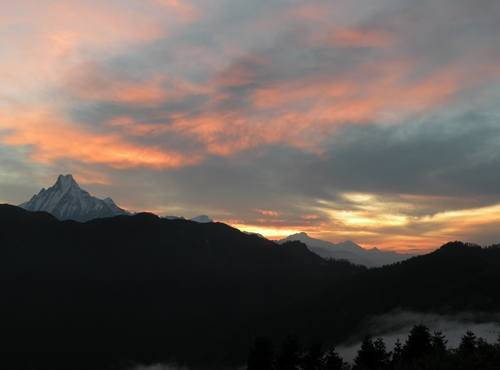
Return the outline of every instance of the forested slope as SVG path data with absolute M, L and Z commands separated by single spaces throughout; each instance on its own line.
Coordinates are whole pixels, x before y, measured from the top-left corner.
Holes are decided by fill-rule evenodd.
M 99 219 L 84 223 L 60 221 L 45 213 L 31 213 L 14 206 L 0 205 L 0 287 L 2 342 L 3 356 L 0 360 L 8 368 L 33 369 L 111 369 L 137 362 L 145 364 L 171 360 L 194 367 L 220 369 L 245 364 L 249 346 L 258 335 L 268 336 L 278 343 L 289 334 L 295 334 L 306 342 L 319 337 L 326 345 L 336 345 L 351 335 L 362 332 L 365 318 L 399 309 L 444 313 L 467 311 L 500 311 L 500 297 L 496 290 L 500 283 L 500 247 L 483 248 L 458 242 L 449 243 L 432 253 L 382 268 L 368 269 L 343 261 L 325 260 L 311 252 L 300 241 L 279 245 L 254 235 L 247 235 L 224 224 L 216 223 L 202 224 L 184 220 L 166 220 L 150 214 Z
M 499 245 L 483 248 L 476 245 L 459 242 L 450 242 L 430 254 L 416 257 L 392 265 L 366 270 L 348 279 L 333 283 L 326 289 L 311 299 L 307 299 L 299 304 L 287 307 L 276 314 L 263 318 L 261 326 L 256 330 L 254 322 L 249 321 L 247 327 L 263 335 L 268 335 L 277 341 L 283 340 L 283 334 L 292 333 L 307 341 L 317 337 L 330 344 L 335 345 L 357 333 L 366 332 L 364 320 L 375 315 L 383 314 L 396 310 L 405 310 L 446 314 L 453 314 L 463 312 L 500 312 L 500 296 L 496 288 L 500 285 L 500 249 Z M 282 336 L 272 336 L 278 332 Z
M 227 363 L 221 343 L 245 317 L 273 312 L 315 295 L 334 281 L 344 279 L 365 269 L 345 262 L 327 261 L 310 252 L 302 243 L 291 243 L 281 246 L 259 237 L 245 234 L 224 224 L 214 223 L 204 224 L 183 220 L 168 220 L 149 214 L 93 220 L 84 224 L 71 221 L 60 221 L 45 213 L 32 213 L 13 206 L 3 205 L 0 209 L 0 297 L 2 304 L 1 325 L 3 332 L 5 356 L 0 360 L 10 364 L 20 363 L 38 368 L 106 368 L 120 360 L 148 363 L 173 359 L 189 365 Z

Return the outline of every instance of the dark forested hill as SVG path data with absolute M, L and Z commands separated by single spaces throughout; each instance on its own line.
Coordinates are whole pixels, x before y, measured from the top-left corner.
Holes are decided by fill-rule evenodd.
M 500 311 L 500 296 L 497 291 L 500 284 L 500 245 L 483 248 L 476 245 L 459 242 L 450 242 L 430 254 L 414 257 L 408 260 L 384 267 L 367 270 L 341 282 L 334 282 L 324 291 L 313 298 L 282 310 L 278 314 L 266 316 L 258 330 L 253 323 L 247 325 L 278 341 L 283 337 L 276 337 L 275 333 L 291 332 L 308 341 L 318 336 L 324 341 L 335 345 L 357 333 L 369 334 L 364 326 L 366 318 L 396 310 L 406 310 L 447 314 L 466 312 L 496 313 Z M 241 331 L 245 331 L 245 326 L 241 326 Z
M 257 335 L 267 335 L 279 341 L 291 332 L 305 341 L 319 336 L 325 343 L 336 344 L 361 328 L 366 317 L 399 308 L 439 312 L 471 310 L 489 311 L 500 310 L 500 299 L 496 289 L 500 284 L 500 249 L 479 247 L 456 242 L 445 245 L 433 253 L 381 268 L 367 270 L 342 261 L 327 261 L 312 253 L 300 241 L 280 245 L 219 223 L 202 224 L 190 221 L 161 219 L 151 214 L 98 219 L 83 223 L 60 221 L 46 213 L 28 212 L 14 206 L 0 205 L 0 287 L 1 369 L 119 369 L 136 362 L 145 364 L 172 360 L 195 367 L 219 369 L 245 363 L 248 347 Z
M 216 223 L 204 224 L 183 220 L 168 220 L 149 214 L 93 220 L 83 224 L 72 221 L 60 221 L 44 212 L 28 212 L 14 206 L 0 205 L 0 299 L 2 306 L 0 321 L 3 337 L 1 362 L 22 368 L 106 368 L 120 360 L 147 363 L 172 359 L 191 365 L 243 361 L 225 353 L 220 344 L 244 318 L 281 309 L 319 293 L 332 283 L 356 274 L 364 269 L 345 262 L 327 261 L 308 251 L 304 244 L 296 242 L 281 246 L 259 237 L 245 234 L 224 224 Z

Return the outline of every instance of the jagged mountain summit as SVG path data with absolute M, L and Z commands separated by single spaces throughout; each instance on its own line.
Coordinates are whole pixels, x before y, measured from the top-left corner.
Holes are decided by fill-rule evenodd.
M 188 220 L 196 222 L 201 223 L 213 223 L 214 221 L 206 215 L 199 215 L 197 216 Z M 160 217 L 163 218 L 171 220 L 184 220 L 186 219 L 182 216 L 165 215 Z
M 39 193 L 35 195 L 27 202 L 20 204 L 19 207 L 29 211 L 44 211 L 49 213 L 61 220 L 65 220 L 69 219 L 82 222 L 97 218 L 111 217 L 119 215 L 130 215 L 129 212 L 117 206 L 111 198 L 107 198 L 103 200 L 90 195 L 87 191 L 81 189 L 71 174 L 59 175 L 55 184 L 47 189 L 43 188 Z
M 206 215 L 200 215 L 190 219 L 192 221 L 200 223 L 211 223 L 214 221 Z
M 353 263 L 363 265 L 369 267 L 378 267 L 402 261 L 414 256 L 410 254 L 401 254 L 391 251 L 382 251 L 376 248 L 366 249 L 349 240 L 338 243 L 334 243 L 318 239 L 312 238 L 304 232 L 291 235 L 286 238 L 276 241 L 277 243 L 282 244 L 288 241 L 301 241 L 313 252 L 325 258 L 345 259 Z

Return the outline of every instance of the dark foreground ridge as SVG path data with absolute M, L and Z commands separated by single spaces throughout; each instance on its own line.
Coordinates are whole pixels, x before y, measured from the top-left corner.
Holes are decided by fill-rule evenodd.
M 400 308 L 428 311 L 476 310 L 493 311 L 500 309 L 500 298 L 495 290 L 500 283 L 500 249 L 495 247 L 486 249 L 457 242 L 446 245 L 434 253 L 382 268 L 368 270 L 345 261 L 325 260 L 311 252 L 300 241 L 279 245 L 254 235 L 248 235 L 221 223 L 202 224 L 190 221 L 161 219 L 151 214 L 97 219 L 84 223 L 60 221 L 45 212 L 31 212 L 9 205 L 0 205 L 0 260 L 2 352 L 0 367 L 8 369 L 122 369 L 136 363 L 148 364 L 173 361 L 193 367 L 220 369 L 239 366 L 246 362 L 249 347 L 257 335 L 266 335 L 278 342 L 291 332 L 306 341 L 318 337 L 327 345 L 335 345 L 361 328 L 366 317 Z
M 7 354 L 0 361 L 37 369 L 85 369 L 108 368 L 122 362 L 152 363 L 174 359 L 180 363 L 196 364 L 244 363 L 247 347 L 243 343 L 242 356 L 224 353 L 223 343 L 244 318 L 281 309 L 309 296 L 316 294 L 329 283 L 355 274 L 364 269 L 345 262 L 325 261 L 298 242 L 281 246 L 257 236 L 247 235 L 224 224 L 162 219 L 147 213 L 94 220 L 84 223 L 61 221 L 44 212 L 33 213 L 14 206 L 2 205 L 0 209 L 0 264 L 2 314 L 0 318 L 4 343 L 2 352 Z

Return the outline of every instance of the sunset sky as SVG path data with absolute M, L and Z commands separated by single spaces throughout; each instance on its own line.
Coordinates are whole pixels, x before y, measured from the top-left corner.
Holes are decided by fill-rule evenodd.
M 305 230 L 310 236 L 335 242 L 350 239 L 364 247 L 425 253 L 452 239 L 486 245 L 500 242 L 500 2 L 496 0 L 307 0 L 18 0 L 0 1 L 0 203 L 20 204 L 54 183 L 58 175 L 71 173 L 80 186 L 98 198 L 112 197 L 118 205 L 128 210 L 189 217 L 206 214 L 219 221 L 275 239 Z

